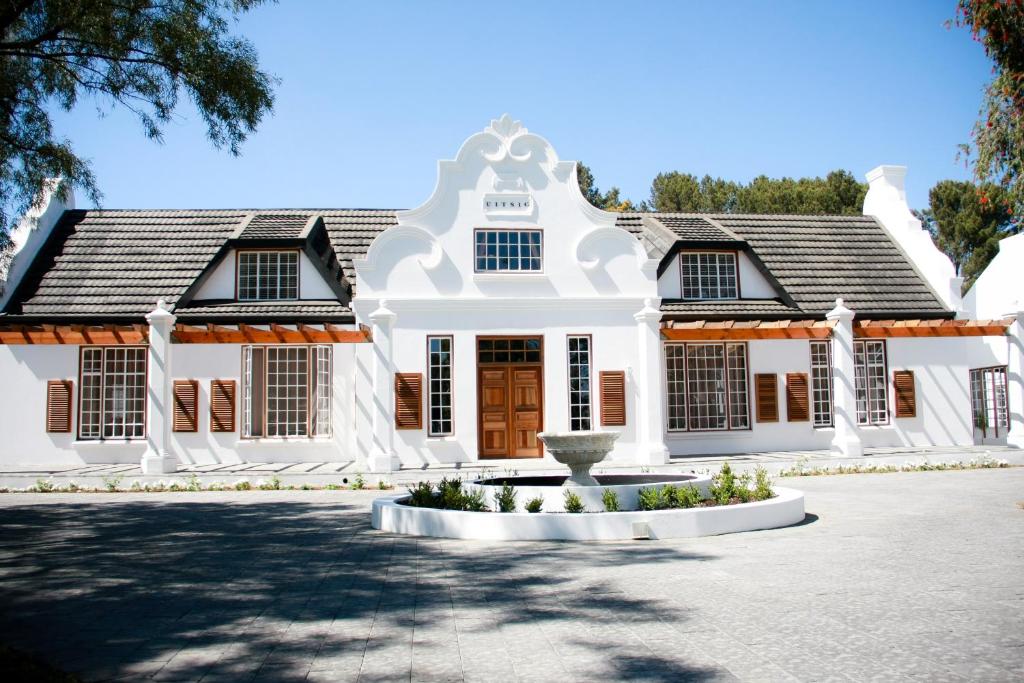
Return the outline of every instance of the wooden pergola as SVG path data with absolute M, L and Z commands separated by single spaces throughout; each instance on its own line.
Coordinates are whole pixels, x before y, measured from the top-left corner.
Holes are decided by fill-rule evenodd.
M 369 343 L 372 339 L 369 328 L 362 326 L 354 330 L 327 323 L 315 325 L 301 323 L 292 325 L 269 324 L 265 325 L 219 325 L 215 324 L 197 325 L 176 324 L 171 338 L 175 343 L 293 344 L 326 343 Z M 144 345 L 148 343 L 148 326 L 144 324 L 66 325 L 16 323 L 0 325 L 0 344 L 17 345 L 74 344 L 81 345 Z
M 744 321 L 700 321 L 667 321 L 662 324 L 661 334 L 664 339 L 674 341 L 764 340 L 771 339 L 825 339 L 830 337 L 834 323 L 830 321 L 814 320 Z M 961 337 L 1005 335 L 1014 318 L 997 320 L 874 320 L 854 321 L 854 336 L 858 338 Z

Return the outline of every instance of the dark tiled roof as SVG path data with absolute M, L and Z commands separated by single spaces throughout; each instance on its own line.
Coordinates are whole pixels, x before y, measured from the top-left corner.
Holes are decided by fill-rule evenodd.
M 746 241 L 784 290 L 803 311 L 819 317 L 834 307 L 834 300 L 839 297 L 861 317 L 870 316 L 945 315 L 949 312 L 873 217 L 853 216 L 726 215 L 709 216 L 714 220 Z
M 681 240 L 699 242 L 734 242 L 741 241 L 741 239 L 707 216 L 692 214 L 660 213 L 652 215 L 657 221 L 669 229 Z
M 245 226 L 238 238 L 240 240 L 289 239 L 298 239 L 302 234 L 310 218 L 309 214 L 284 213 L 278 214 L 260 213 L 254 216 Z
M 208 322 L 239 320 L 254 322 L 260 320 L 275 322 L 352 322 L 354 319 L 350 308 L 335 300 L 272 301 L 247 302 L 201 300 L 194 300 L 188 304 L 174 311 L 181 322 L 201 321 Z
M 661 309 L 665 315 L 665 319 L 677 320 L 704 319 L 783 319 L 801 315 L 800 309 L 789 306 L 777 299 L 753 299 L 729 301 L 698 301 L 674 299 L 663 299 Z

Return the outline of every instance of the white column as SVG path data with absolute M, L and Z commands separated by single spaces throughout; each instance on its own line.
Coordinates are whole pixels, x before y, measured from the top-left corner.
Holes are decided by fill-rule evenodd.
M 173 417 L 173 394 L 171 368 L 171 335 L 176 318 L 168 309 L 165 300 L 159 299 L 156 308 L 146 316 L 149 328 L 147 391 L 148 414 L 147 449 L 141 460 L 142 474 L 154 474 L 171 473 L 177 471 L 177 459 L 171 448 L 171 425 Z
M 842 298 L 838 298 L 834 309 L 827 314 L 826 318 L 835 323 L 832 334 L 833 394 L 834 434 L 831 444 L 831 452 L 851 457 L 863 455 L 856 414 L 855 367 L 853 322 L 856 313 L 844 306 Z
M 660 332 L 661 311 L 654 305 L 654 300 L 649 298 L 644 300 L 644 308 L 633 316 L 637 323 L 639 360 L 636 376 L 637 389 L 639 400 L 636 421 L 638 448 L 638 462 L 642 464 L 668 464 L 669 453 L 664 440 L 665 427 L 662 394 L 662 348 Z
M 1008 331 L 1007 395 L 1010 425 L 1010 429 L 1007 436 L 1007 445 L 1024 448 L 1024 302 L 1016 302 L 1014 314 L 1017 318 Z
M 396 470 L 400 467 L 400 463 L 394 451 L 394 374 L 392 358 L 392 330 L 397 315 L 387 308 L 387 300 L 381 300 L 377 309 L 368 316 L 372 325 L 373 363 L 372 377 L 374 410 L 372 416 L 373 443 L 368 465 L 373 472 L 387 472 Z

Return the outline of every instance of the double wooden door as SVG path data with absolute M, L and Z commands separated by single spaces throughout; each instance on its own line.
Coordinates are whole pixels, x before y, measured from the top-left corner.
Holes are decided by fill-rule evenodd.
M 543 369 L 540 338 L 483 338 L 478 341 L 478 375 L 480 458 L 536 458 L 542 456 L 542 445 L 536 435 L 543 429 Z M 528 346 L 523 353 L 516 351 L 522 341 L 526 341 Z M 510 353 L 505 353 L 505 346 L 512 347 Z

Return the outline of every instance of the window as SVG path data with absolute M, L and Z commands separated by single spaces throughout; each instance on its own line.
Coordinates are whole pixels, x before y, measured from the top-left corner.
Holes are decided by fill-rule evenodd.
M 79 437 L 84 440 L 107 439 L 140 439 L 145 437 L 146 386 L 147 382 L 147 349 L 143 347 L 84 347 L 81 352 L 80 362 Z
M 286 300 L 298 298 L 298 251 L 239 251 L 238 256 L 238 284 L 237 288 L 239 300 Z
M 736 254 L 729 252 L 682 252 L 680 257 L 682 298 L 695 300 L 712 299 L 734 299 L 738 297 Z
M 1007 366 L 971 369 L 970 376 L 972 407 L 972 415 L 974 427 L 982 431 L 984 437 L 992 436 L 996 437 L 1005 436 L 1009 425 L 1007 394 Z
M 538 272 L 542 270 L 542 230 L 486 230 L 480 229 L 475 232 L 476 250 L 476 272 L 512 272 L 533 271 Z
M 831 341 L 811 341 L 810 345 L 811 365 L 812 400 L 813 426 L 818 427 L 829 427 L 833 425 Z
M 887 380 L 885 341 L 854 341 L 856 406 L 858 424 L 865 425 L 884 424 L 888 423 Z
M 574 335 L 567 338 L 568 358 L 570 426 L 570 431 L 585 431 L 591 429 L 591 392 L 590 388 L 591 374 L 591 337 L 586 335 Z
M 666 344 L 666 360 L 668 411 L 668 430 L 673 431 L 703 431 L 748 429 L 750 421 L 746 353 L 746 347 L 743 343 Z
M 281 345 L 277 346 L 243 346 L 243 437 L 290 437 L 329 436 L 331 432 L 332 378 L 331 363 L 332 357 L 330 345 L 306 346 Z
M 428 432 L 430 436 L 440 436 L 453 434 L 452 402 L 452 336 L 442 337 L 428 337 L 429 388 L 428 401 L 428 409 L 430 417 Z

